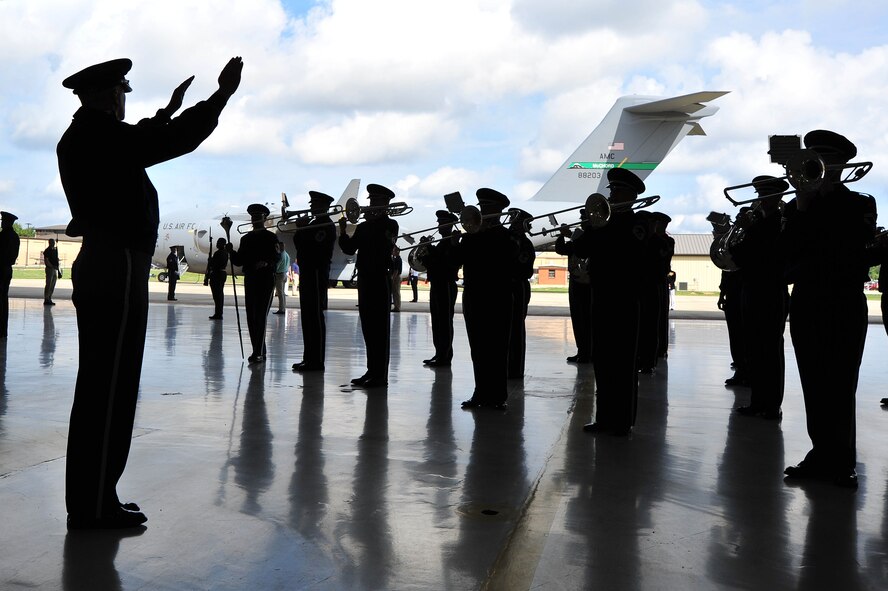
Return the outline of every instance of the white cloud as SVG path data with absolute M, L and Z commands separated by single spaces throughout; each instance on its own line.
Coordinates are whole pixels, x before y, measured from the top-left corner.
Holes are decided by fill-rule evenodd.
M 858 145 L 861 157 L 876 161 L 876 167 L 859 188 L 881 195 L 888 180 L 888 128 L 883 112 L 888 44 L 849 50 L 841 39 L 860 38 L 855 27 L 874 27 L 879 23 L 849 20 L 846 8 L 800 0 L 756 8 L 769 16 L 765 22 L 743 4 L 717 5 L 699 0 L 641 0 L 616 11 L 612 3 L 559 0 L 454 0 L 445 4 L 404 0 L 329 0 L 303 15 L 288 15 L 277 0 L 233 0 L 220 7 L 202 0 L 160 0 L 149 3 L 124 3 L 114 0 L 0 1 L 0 50 L 6 58 L 0 73 L 0 154 L 19 165 L 0 165 L 0 178 L 9 179 L 23 195 L 45 194 L 54 165 L 54 146 L 76 108 L 76 98 L 59 86 L 63 78 L 88 64 L 125 55 L 134 59 L 128 121 L 149 115 L 166 103 L 173 88 L 191 73 L 197 76 L 186 98 L 186 107 L 214 92 L 218 71 L 231 55 L 244 56 L 244 79 L 213 136 L 180 166 L 165 165 L 151 174 L 183 192 L 193 186 L 212 187 L 213 199 L 237 202 L 280 186 L 334 188 L 361 174 L 399 180 L 410 199 L 440 203 L 440 194 L 459 188 L 471 196 L 479 185 L 503 187 L 515 200 L 529 197 L 587 135 L 620 94 L 671 95 L 710 89 L 733 91 L 715 103 L 722 110 L 702 123 L 709 136 L 686 138 L 647 182 L 679 194 L 660 208 L 676 215 L 671 228 L 692 227 L 721 199 L 719 183 L 733 184 L 772 170 L 764 154 L 769 133 L 801 133 L 820 126 L 843 132 Z M 48 214 L 23 199 L 20 208 L 36 218 Z M 824 36 L 837 18 L 843 23 L 842 35 Z M 197 165 L 200 152 L 213 158 Z M 882 14 L 868 10 L 871 21 Z
M 330 125 L 318 125 L 307 130 L 299 137 L 294 139 L 294 150 L 302 161 L 311 164 L 353 164 L 383 163 L 390 160 L 409 159 L 432 148 L 438 143 L 445 143 L 453 139 L 457 130 L 451 123 L 434 114 L 413 114 L 382 113 L 378 114 L 358 114 Z

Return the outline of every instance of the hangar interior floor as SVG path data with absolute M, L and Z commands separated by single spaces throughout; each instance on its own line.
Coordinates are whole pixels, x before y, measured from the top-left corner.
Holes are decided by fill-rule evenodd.
M 637 426 L 629 439 L 581 432 L 594 407 L 592 368 L 564 363 L 574 349 L 567 317 L 528 317 L 527 377 L 511 385 L 508 411 L 466 412 L 458 405 L 472 390 L 470 358 L 461 317 L 456 317 L 456 356 L 452 370 L 424 368 L 420 361 L 432 352 L 429 315 L 411 312 L 394 315 L 389 390 L 361 390 L 341 385 L 364 372 L 364 352 L 356 311 L 329 311 L 327 372 L 302 376 L 289 368 L 302 357 L 298 310 L 269 318 L 269 361 L 254 369 L 241 362 L 233 309 L 221 324 L 208 322 L 209 306 L 156 304 L 151 307 L 135 441 L 119 491 L 122 499 L 137 501 L 149 517 L 145 531 L 67 533 L 63 492 L 67 422 L 76 370 L 76 321 L 70 301 L 45 309 L 39 300 L 13 299 L 0 379 L 0 588 L 91 590 L 270 589 L 888 589 L 888 488 L 888 415 L 879 405 L 888 373 L 888 338 L 879 326 L 870 326 L 858 397 L 859 491 L 853 492 L 826 484 L 788 486 L 782 479 L 782 468 L 801 459 L 808 448 L 803 405 L 791 347 L 787 343 L 787 392 L 782 423 L 739 417 L 730 412 L 749 392 L 724 388 L 730 362 L 723 322 L 672 321 L 669 357 L 654 376 L 642 376 Z

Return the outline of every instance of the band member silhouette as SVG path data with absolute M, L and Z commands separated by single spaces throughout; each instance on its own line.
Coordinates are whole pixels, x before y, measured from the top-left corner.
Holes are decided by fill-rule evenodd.
M 368 184 L 367 189 L 371 206 L 363 211 L 364 222 L 359 223 L 351 237 L 346 230 L 346 218 L 339 219 L 340 233 L 338 240 L 341 250 L 348 255 L 357 254 L 356 266 L 358 274 L 358 302 L 362 333 L 366 347 L 367 369 L 365 374 L 350 381 L 353 385 L 364 387 L 383 387 L 387 385 L 390 353 L 390 326 L 392 291 L 392 254 L 395 240 L 398 234 L 398 223 L 388 216 L 388 206 L 394 194 L 389 188 L 376 184 Z
M 326 333 L 325 306 L 329 284 L 329 274 L 336 237 L 336 231 L 330 216 L 326 213 L 333 201 L 332 196 L 316 191 L 309 191 L 311 215 L 311 219 L 304 217 L 295 219 L 298 229 L 293 236 L 293 241 L 296 252 L 296 261 L 300 269 L 299 294 L 303 343 L 303 360 L 293 364 L 292 369 L 296 371 L 323 371 L 325 367 Z
M 841 180 L 843 166 L 856 156 L 857 148 L 845 137 L 832 131 L 816 130 L 804 136 L 804 145 L 818 154 L 826 166 L 822 182 L 799 187 L 796 197 L 784 209 L 782 238 L 788 266 L 788 279 L 792 284 L 790 326 L 806 408 L 807 426 L 812 448 L 798 465 L 786 467 L 787 479 L 828 479 L 843 487 L 856 488 L 856 391 L 867 326 L 867 306 L 863 288 L 869 272 L 867 247 L 876 233 L 876 205 L 873 197 L 852 191 Z M 830 272 L 830 289 L 823 289 L 823 270 Z
M 454 240 L 459 240 L 453 250 L 455 264 L 462 266 L 464 275 L 463 310 L 471 353 L 475 385 L 471 398 L 462 403 L 462 409 L 484 408 L 505 409 L 508 396 L 508 352 L 512 311 L 512 299 L 511 284 L 489 271 L 504 265 L 511 265 L 518 255 L 518 246 L 501 222 L 502 212 L 509 204 L 509 199 L 503 194 L 487 187 L 476 191 L 483 222 L 479 231 L 460 235 L 454 233 Z
M 252 230 L 242 237 L 237 251 L 230 242 L 226 245 L 232 264 L 242 267 L 244 275 L 245 310 L 252 349 L 252 353 L 248 358 L 248 363 L 263 363 L 266 357 L 265 329 L 274 291 L 275 279 L 275 271 L 280 255 L 277 236 L 265 228 L 265 221 L 271 211 L 263 204 L 252 204 L 246 209 L 251 217 Z

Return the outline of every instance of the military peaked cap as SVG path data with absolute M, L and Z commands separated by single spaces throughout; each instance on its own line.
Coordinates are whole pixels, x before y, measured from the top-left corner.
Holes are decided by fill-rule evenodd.
M 447 210 L 437 210 L 435 214 L 439 224 L 455 222 L 458 220 L 457 216 Z
M 804 140 L 805 147 L 813 150 L 826 157 L 832 157 L 843 162 L 847 162 L 857 155 L 857 149 L 855 145 L 844 136 L 834 132 L 826 130 L 814 130 L 805 135 Z
M 334 198 L 324 193 L 317 191 L 309 191 L 310 203 L 315 204 L 322 204 L 327 205 L 331 204 L 334 200 Z
M 125 76 L 132 67 L 132 60 L 125 58 L 121 58 L 90 66 L 66 78 L 62 83 L 63 87 L 72 89 L 76 95 L 84 92 L 108 89 L 120 85 L 124 87 L 124 91 L 128 93 L 132 90 Z
M 255 203 L 247 206 L 247 211 L 250 216 L 255 216 L 260 215 L 267 216 L 270 214 L 270 210 L 266 206 L 262 204 Z
M 476 191 L 476 195 L 480 204 L 486 204 L 500 211 L 506 208 L 511 203 L 507 196 L 493 189 L 487 188 L 481 188 Z
M 789 188 L 789 184 L 783 179 L 767 175 L 761 175 L 754 178 L 752 182 L 755 190 L 763 195 L 779 194 L 785 191 Z
M 645 190 L 645 185 L 639 177 L 627 169 L 621 168 L 613 168 L 608 170 L 607 175 L 608 183 L 608 188 L 615 187 L 621 187 L 629 189 L 637 194 L 642 194 Z
M 396 196 L 393 191 L 386 187 L 378 184 L 368 184 L 366 188 L 368 193 L 369 199 L 372 201 L 384 201 L 388 202 Z

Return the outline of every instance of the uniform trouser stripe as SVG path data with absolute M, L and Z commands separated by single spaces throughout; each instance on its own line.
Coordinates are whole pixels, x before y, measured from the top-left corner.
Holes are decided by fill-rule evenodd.
M 121 360 L 126 333 L 130 302 L 132 275 L 132 255 L 129 249 L 124 249 L 125 264 L 124 287 L 122 295 L 122 305 L 121 320 L 116 340 L 108 394 L 108 403 L 106 409 L 98 492 L 95 510 L 96 519 L 101 517 L 105 490 L 104 483 L 107 477 L 107 469 L 113 414 Z

